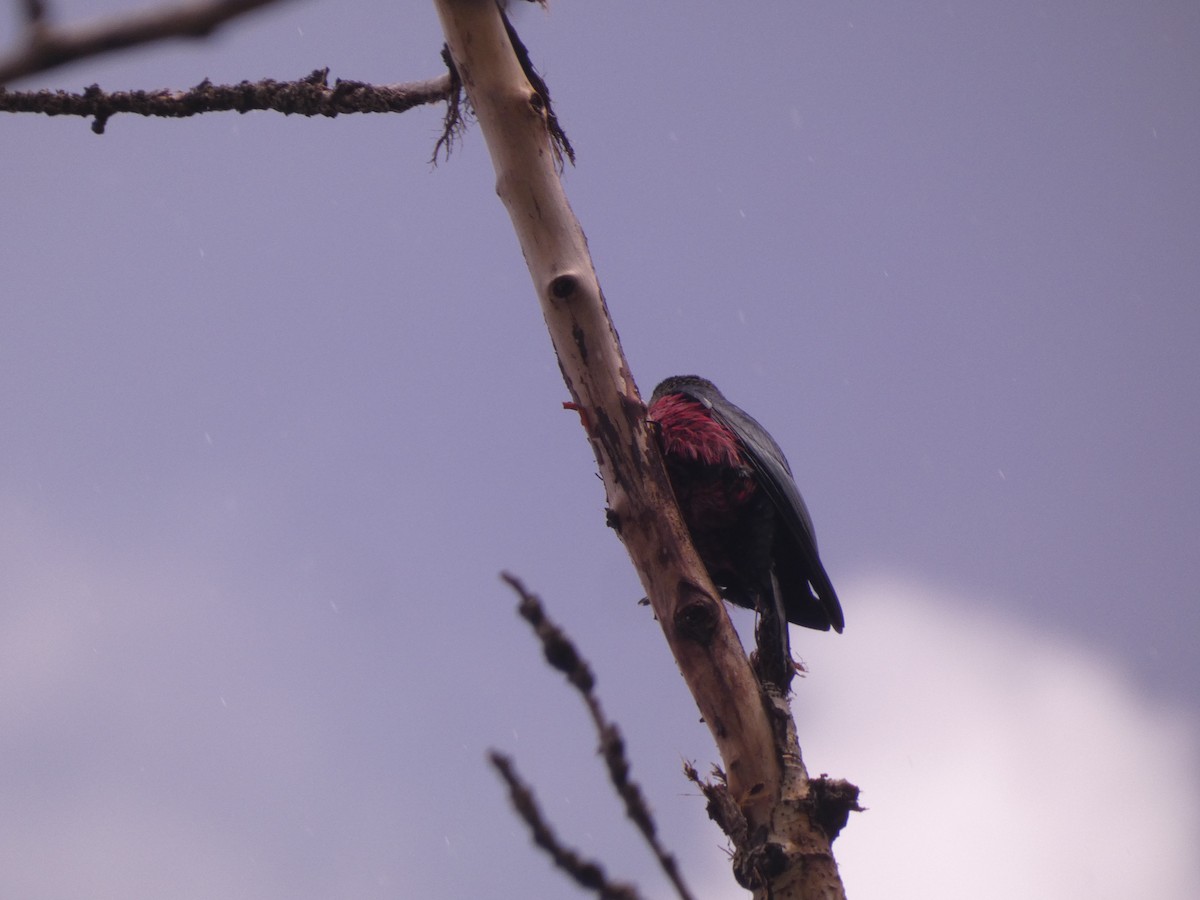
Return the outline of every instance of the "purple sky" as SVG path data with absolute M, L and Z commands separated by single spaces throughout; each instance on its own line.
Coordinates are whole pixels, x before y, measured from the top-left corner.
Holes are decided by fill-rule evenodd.
M 702 896 L 735 897 L 719 834 L 679 771 L 682 758 L 706 767 L 716 756 L 604 514 L 593 459 L 567 398 L 478 130 L 438 169 L 428 165 L 442 110 L 316 121 L 262 113 L 159 122 L 120 116 L 97 138 L 83 120 L 9 116 L 0 121 L 0 263 L 0 897 L 332 898 L 577 896 L 536 851 L 483 759 L 489 746 L 512 753 L 564 837 L 657 897 L 668 894 L 605 784 L 580 704 L 544 664 L 497 572 L 520 574 L 589 655 L 664 832 Z M 793 701 L 810 767 L 860 783 L 867 807 L 835 845 L 853 896 L 1118 898 L 1200 896 L 1200 476 L 1200 8 L 1193 3 L 584 3 L 556 0 L 548 13 L 522 5 L 516 17 L 580 158 L 565 180 L 641 390 L 672 373 L 700 372 L 769 427 L 791 458 L 847 615 L 846 635 L 792 634 L 811 671 Z M 203 44 L 173 44 L 75 65 L 12 87 L 153 88 L 302 75 L 328 65 L 333 76 L 386 83 L 436 76 L 442 38 L 431 4 L 304 2 L 266 12 Z M 122 4 L 56 3 L 64 20 L 121 9 Z M 13 44 L 12 13 L 0 23 L 0 48 Z

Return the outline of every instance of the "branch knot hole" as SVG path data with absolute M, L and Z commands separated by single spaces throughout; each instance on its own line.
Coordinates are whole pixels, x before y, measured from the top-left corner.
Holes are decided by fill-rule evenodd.
M 550 295 L 556 300 L 563 301 L 571 299 L 579 291 L 579 279 L 574 273 L 565 273 L 554 277 L 549 286 Z
M 693 584 L 686 582 L 680 585 L 681 597 L 674 616 L 675 630 L 679 635 L 703 646 L 710 644 L 717 626 L 720 611 L 718 601 Z

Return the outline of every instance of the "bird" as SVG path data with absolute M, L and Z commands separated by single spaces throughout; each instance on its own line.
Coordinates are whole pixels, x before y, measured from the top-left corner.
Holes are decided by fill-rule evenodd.
M 760 423 L 727 399 L 712 382 L 693 374 L 666 378 L 653 391 L 647 415 L 655 427 L 667 470 L 683 519 L 702 562 L 724 598 L 733 604 L 763 612 L 768 603 L 783 611 L 790 623 L 812 629 L 842 633 L 845 622 L 839 599 L 819 556 L 811 517 L 780 447 Z M 786 650 L 786 627 L 782 636 Z

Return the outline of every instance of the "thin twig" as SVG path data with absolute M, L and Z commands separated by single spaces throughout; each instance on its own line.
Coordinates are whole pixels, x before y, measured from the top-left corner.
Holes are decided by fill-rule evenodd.
M 0 85 L 25 76 L 44 71 L 81 59 L 145 43 L 172 38 L 204 38 L 228 20 L 281 0 L 214 0 L 191 2 L 151 9 L 84 25 L 46 27 L 44 4 L 35 0 L 24 0 L 25 16 L 31 27 L 27 30 L 25 47 L 0 60 Z
M 634 821 L 681 900 L 692 900 L 692 896 L 684 881 L 676 860 L 662 845 L 657 836 L 656 825 L 639 785 L 630 776 L 630 766 L 625 751 L 624 740 L 617 725 L 608 720 L 594 691 L 595 679 L 588 665 L 568 636 L 548 618 L 538 597 L 528 591 L 519 579 L 507 572 L 501 576 L 520 597 L 519 612 L 530 624 L 541 641 L 546 659 L 554 667 L 565 674 L 569 682 L 578 690 L 588 709 L 599 737 L 601 752 L 605 760 L 611 781 L 624 803 L 627 816 Z
M 129 91 L 107 93 L 94 84 L 81 94 L 59 91 L 13 92 L 0 87 L 0 111 L 95 117 L 92 131 L 103 134 L 108 118 L 119 113 L 178 118 L 219 111 L 275 110 L 290 115 L 334 117 L 341 114 L 360 113 L 403 112 L 416 106 L 444 101 L 451 95 L 451 78 L 447 75 L 424 81 L 380 86 L 338 79 L 331 87 L 328 83 L 328 69 L 319 69 L 297 82 L 280 82 L 269 79 L 232 85 L 215 85 L 207 80 L 188 90 Z
M 547 852 L 557 866 L 569 875 L 580 886 L 593 891 L 604 900 L 640 900 L 640 896 L 633 886 L 609 881 L 600 863 L 583 858 L 576 852 L 562 845 L 542 815 L 532 791 L 517 774 L 511 760 L 499 752 L 490 751 L 489 760 L 507 784 L 512 802 L 518 813 L 530 828 L 536 845 Z

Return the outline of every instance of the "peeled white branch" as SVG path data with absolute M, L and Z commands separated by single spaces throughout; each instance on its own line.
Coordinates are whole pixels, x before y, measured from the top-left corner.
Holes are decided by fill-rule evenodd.
M 843 895 L 827 837 L 813 821 L 810 784 L 799 755 L 786 698 L 764 698 L 725 607 L 694 550 L 682 521 L 641 401 L 601 293 L 582 229 L 570 208 L 560 182 L 542 100 L 525 75 L 509 39 L 495 0 L 435 0 L 452 56 L 488 146 L 497 176 L 497 192 L 508 211 L 521 245 L 565 381 L 587 431 L 606 490 L 610 521 L 626 546 L 678 664 L 723 759 L 733 809 L 746 819 L 743 875 L 755 881 L 756 897 L 838 897 Z

